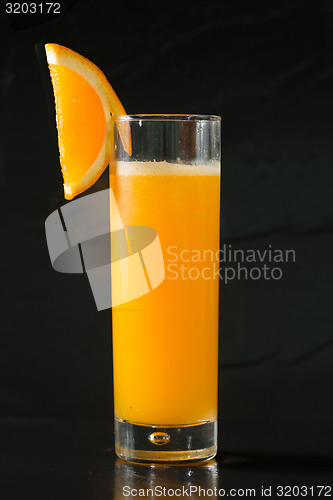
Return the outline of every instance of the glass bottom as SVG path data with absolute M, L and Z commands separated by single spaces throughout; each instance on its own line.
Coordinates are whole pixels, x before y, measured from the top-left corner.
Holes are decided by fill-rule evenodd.
M 115 419 L 115 451 L 118 456 L 126 460 L 142 462 L 168 462 L 181 463 L 207 460 L 212 458 L 216 455 L 217 449 L 217 420 L 198 424 L 179 426 L 150 426 L 138 424 L 133 424 L 123 420 Z

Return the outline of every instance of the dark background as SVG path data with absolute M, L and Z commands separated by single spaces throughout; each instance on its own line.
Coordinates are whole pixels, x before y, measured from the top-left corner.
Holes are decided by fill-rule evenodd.
M 108 447 L 112 448 L 112 368 L 110 311 L 97 312 L 86 277 L 55 273 L 49 261 L 44 232 L 45 217 L 58 206 L 64 204 L 52 104 L 48 100 L 49 82 L 36 44 L 55 42 L 72 48 L 97 64 L 110 80 L 128 113 L 189 113 L 218 114 L 223 117 L 221 242 L 240 248 L 264 249 L 268 247 L 296 250 L 296 262 L 284 264 L 282 280 L 234 281 L 221 284 L 220 385 L 220 449 L 225 453 L 333 459 L 332 400 L 333 350 L 331 290 L 333 237 L 332 169 L 333 2 L 297 0 L 284 1 L 234 0 L 171 3 L 121 1 L 101 2 L 62 2 L 63 15 L 32 27 L 33 20 L 5 17 L 4 2 L 0 5 L 1 74 L 1 152 L 0 161 L 2 238 L 1 257 L 0 413 L 4 436 L 21 435 L 13 449 L 8 437 L 8 449 L 19 451 L 31 429 L 44 428 L 45 422 L 83 421 L 107 428 Z M 45 428 L 45 440 L 61 432 Z

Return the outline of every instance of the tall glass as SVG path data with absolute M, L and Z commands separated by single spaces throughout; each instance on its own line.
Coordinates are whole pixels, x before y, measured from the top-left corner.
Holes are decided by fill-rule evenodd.
M 131 300 L 112 307 L 114 382 L 115 444 L 117 456 L 130 460 L 179 462 L 212 458 L 217 450 L 218 312 L 218 296 L 219 284 L 217 263 L 219 246 L 220 171 L 220 117 L 199 115 L 133 115 L 120 118 L 114 121 L 115 158 L 110 165 L 110 183 L 125 231 L 130 255 L 134 258 L 131 241 L 135 228 L 146 227 L 157 232 L 163 257 L 163 275 L 155 288 L 150 282 L 149 267 L 141 257 L 144 274 L 149 288 Z M 112 277 L 112 294 L 121 288 L 133 286 L 128 267 L 124 266 L 121 272 Z M 148 258 L 157 260 L 158 254 L 148 254 Z M 130 136 L 131 152 L 127 144 Z

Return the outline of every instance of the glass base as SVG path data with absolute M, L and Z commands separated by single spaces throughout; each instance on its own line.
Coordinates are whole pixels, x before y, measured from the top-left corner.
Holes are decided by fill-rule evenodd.
M 133 424 L 123 420 L 115 419 L 115 450 L 117 455 L 121 458 L 132 461 L 145 462 L 168 462 L 180 463 L 207 460 L 215 457 L 217 450 L 217 420 L 204 422 L 199 424 L 179 426 L 150 426 L 138 424 Z

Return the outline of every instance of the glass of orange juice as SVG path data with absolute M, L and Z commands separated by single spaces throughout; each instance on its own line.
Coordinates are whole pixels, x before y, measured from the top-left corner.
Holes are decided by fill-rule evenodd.
M 154 462 L 182 462 L 212 458 L 217 450 L 218 314 L 219 277 L 217 265 L 219 249 L 220 197 L 220 117 L 200 115 L 127 115 L 114 120 L 115 159 L 110 163 L 110 183 L 127 236 L 129 255 L 135 258 L 131 242 L 131 232 L 136 227 L 152 228 L 158 233 L 164 269 L 158 268 L 160 285 L 154 287 L 150 281 L 154 279 L 141 255 L 142 272 L 148 287 L 133 298 L 112 308 L 115 432 L 115 448 L 118 456 L 130 460 Z M 133 277 L 126 266 L 112 279 L 112 294 L 119 288 L 133 287 Z M 125 134 L 131 139 L 131 155 L 123 147 Z M 157 256 L 150 252 L 149 258 L 154 262 Z

